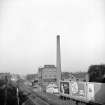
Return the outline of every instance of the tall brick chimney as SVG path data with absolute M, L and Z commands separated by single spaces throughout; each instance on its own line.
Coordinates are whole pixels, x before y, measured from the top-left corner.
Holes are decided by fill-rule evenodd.
M 59 80 L 61 80 L 61 61 L 60 48 L 60 37 L 61 36 L 57 35 L 57 53 L 56 62 L 57 74 L 57 81 L 59 85 Z

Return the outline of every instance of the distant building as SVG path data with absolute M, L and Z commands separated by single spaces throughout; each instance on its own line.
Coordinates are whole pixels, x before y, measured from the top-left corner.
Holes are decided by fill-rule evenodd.
M 9 73 L 0 73 L 0 79 L 5 79 L 6 76 L 9 80 L 11 78 L 11 74 Z
M 77 81 L 88 81 L 88 77 L 87 72 L 75 72 L 77 73 L 73 73 L 73 74 Z
M 62 72 L 62 80 L 66 80 L 75 81 L 90 81 L 88 80 L 88 76 L 87 72 L 77 72 L 73 73 L 69 72 Z
M 38 80 L 38 74 L 29 74 L 27 75 L 26 76 L 26 80 L 27 80 L 31 82 L 36 81 L 34 80 Z
M 14 74 L 11 74 L 11 80 L 13 81 L 17 81 L 18 79 L 18 75 Z
M 40 67 L 38 71 L 39 84 L 44 84 L 42 85 L 46 86 L 51 83 L 53 82 L 54 83 L 58 82 L 57 81 L 57 71 L 55 66 L 53 65 L 44 65 L 44 67 Z
M 62 72 L 62 80 L 67 80 L 72 81 L 76 81 L 76 77 L 73 75 L 71 74 L 73 73 L 66 72 Z

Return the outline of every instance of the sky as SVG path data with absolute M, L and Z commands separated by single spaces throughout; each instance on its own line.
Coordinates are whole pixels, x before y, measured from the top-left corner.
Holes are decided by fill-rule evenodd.
M 33 73 L 37 73 L 39 67 L 48 64 L 52 64 L 56 65 L 56 36 L 60 34 L 61 44 L 61 61 L 62 71 L 74 72 L 83 71 L 87 71 L 89 66 L 93 64 L 105 64 L 105 1 L 103 0 L 0 0 L 0 72 L 23 73 L 21 74 Z

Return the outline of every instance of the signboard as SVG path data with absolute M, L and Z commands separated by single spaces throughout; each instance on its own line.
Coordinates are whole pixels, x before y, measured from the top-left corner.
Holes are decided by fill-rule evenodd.
M 70 89 L 69 88 L 69 82 L 60 82 L 60 92 L 64 94 L 69 94 Z
M 82 82 L 71 81 L 71 95 L 74 96 L 86 98 L 86 84 Z
M 88 90 L 88 100 L 94 100 L 94 85 L 95 84 L 91 83 L 86 84 L 88 85 L 87 92 Z
M 73 94 L 74 92 L 74 94 L 78 92 L 78 86 L 77 82 L 72 82 L 71 85 L 71 90 Z

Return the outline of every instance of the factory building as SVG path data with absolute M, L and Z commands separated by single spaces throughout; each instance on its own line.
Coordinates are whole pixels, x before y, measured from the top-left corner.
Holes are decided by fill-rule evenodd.
M 56 52 L 57 50 L 56 55 L 56 68 L 55 65 L 44 65 L 44 67 L 40 67 L 38 71 L 38 76 L 39 80 L 38 81 L 40 86 L 41 84 L 41 87 L 45 87 L 52 83 L 56 84 L 59 88 L 59 82 L 61 79 L 61 62 L 60 47 L 60 37 L 58 34 L 57 36 L 56 40 L 57 38 L 57 42 L 56 45 L 57 43 Z
M 45 86 L 46 86 L 51 83 L 57 83 L 57 71 L 55 65 L 44 65 L 44 67 L 40 67 L 38 71 L 39 84 L 41 84 Z

